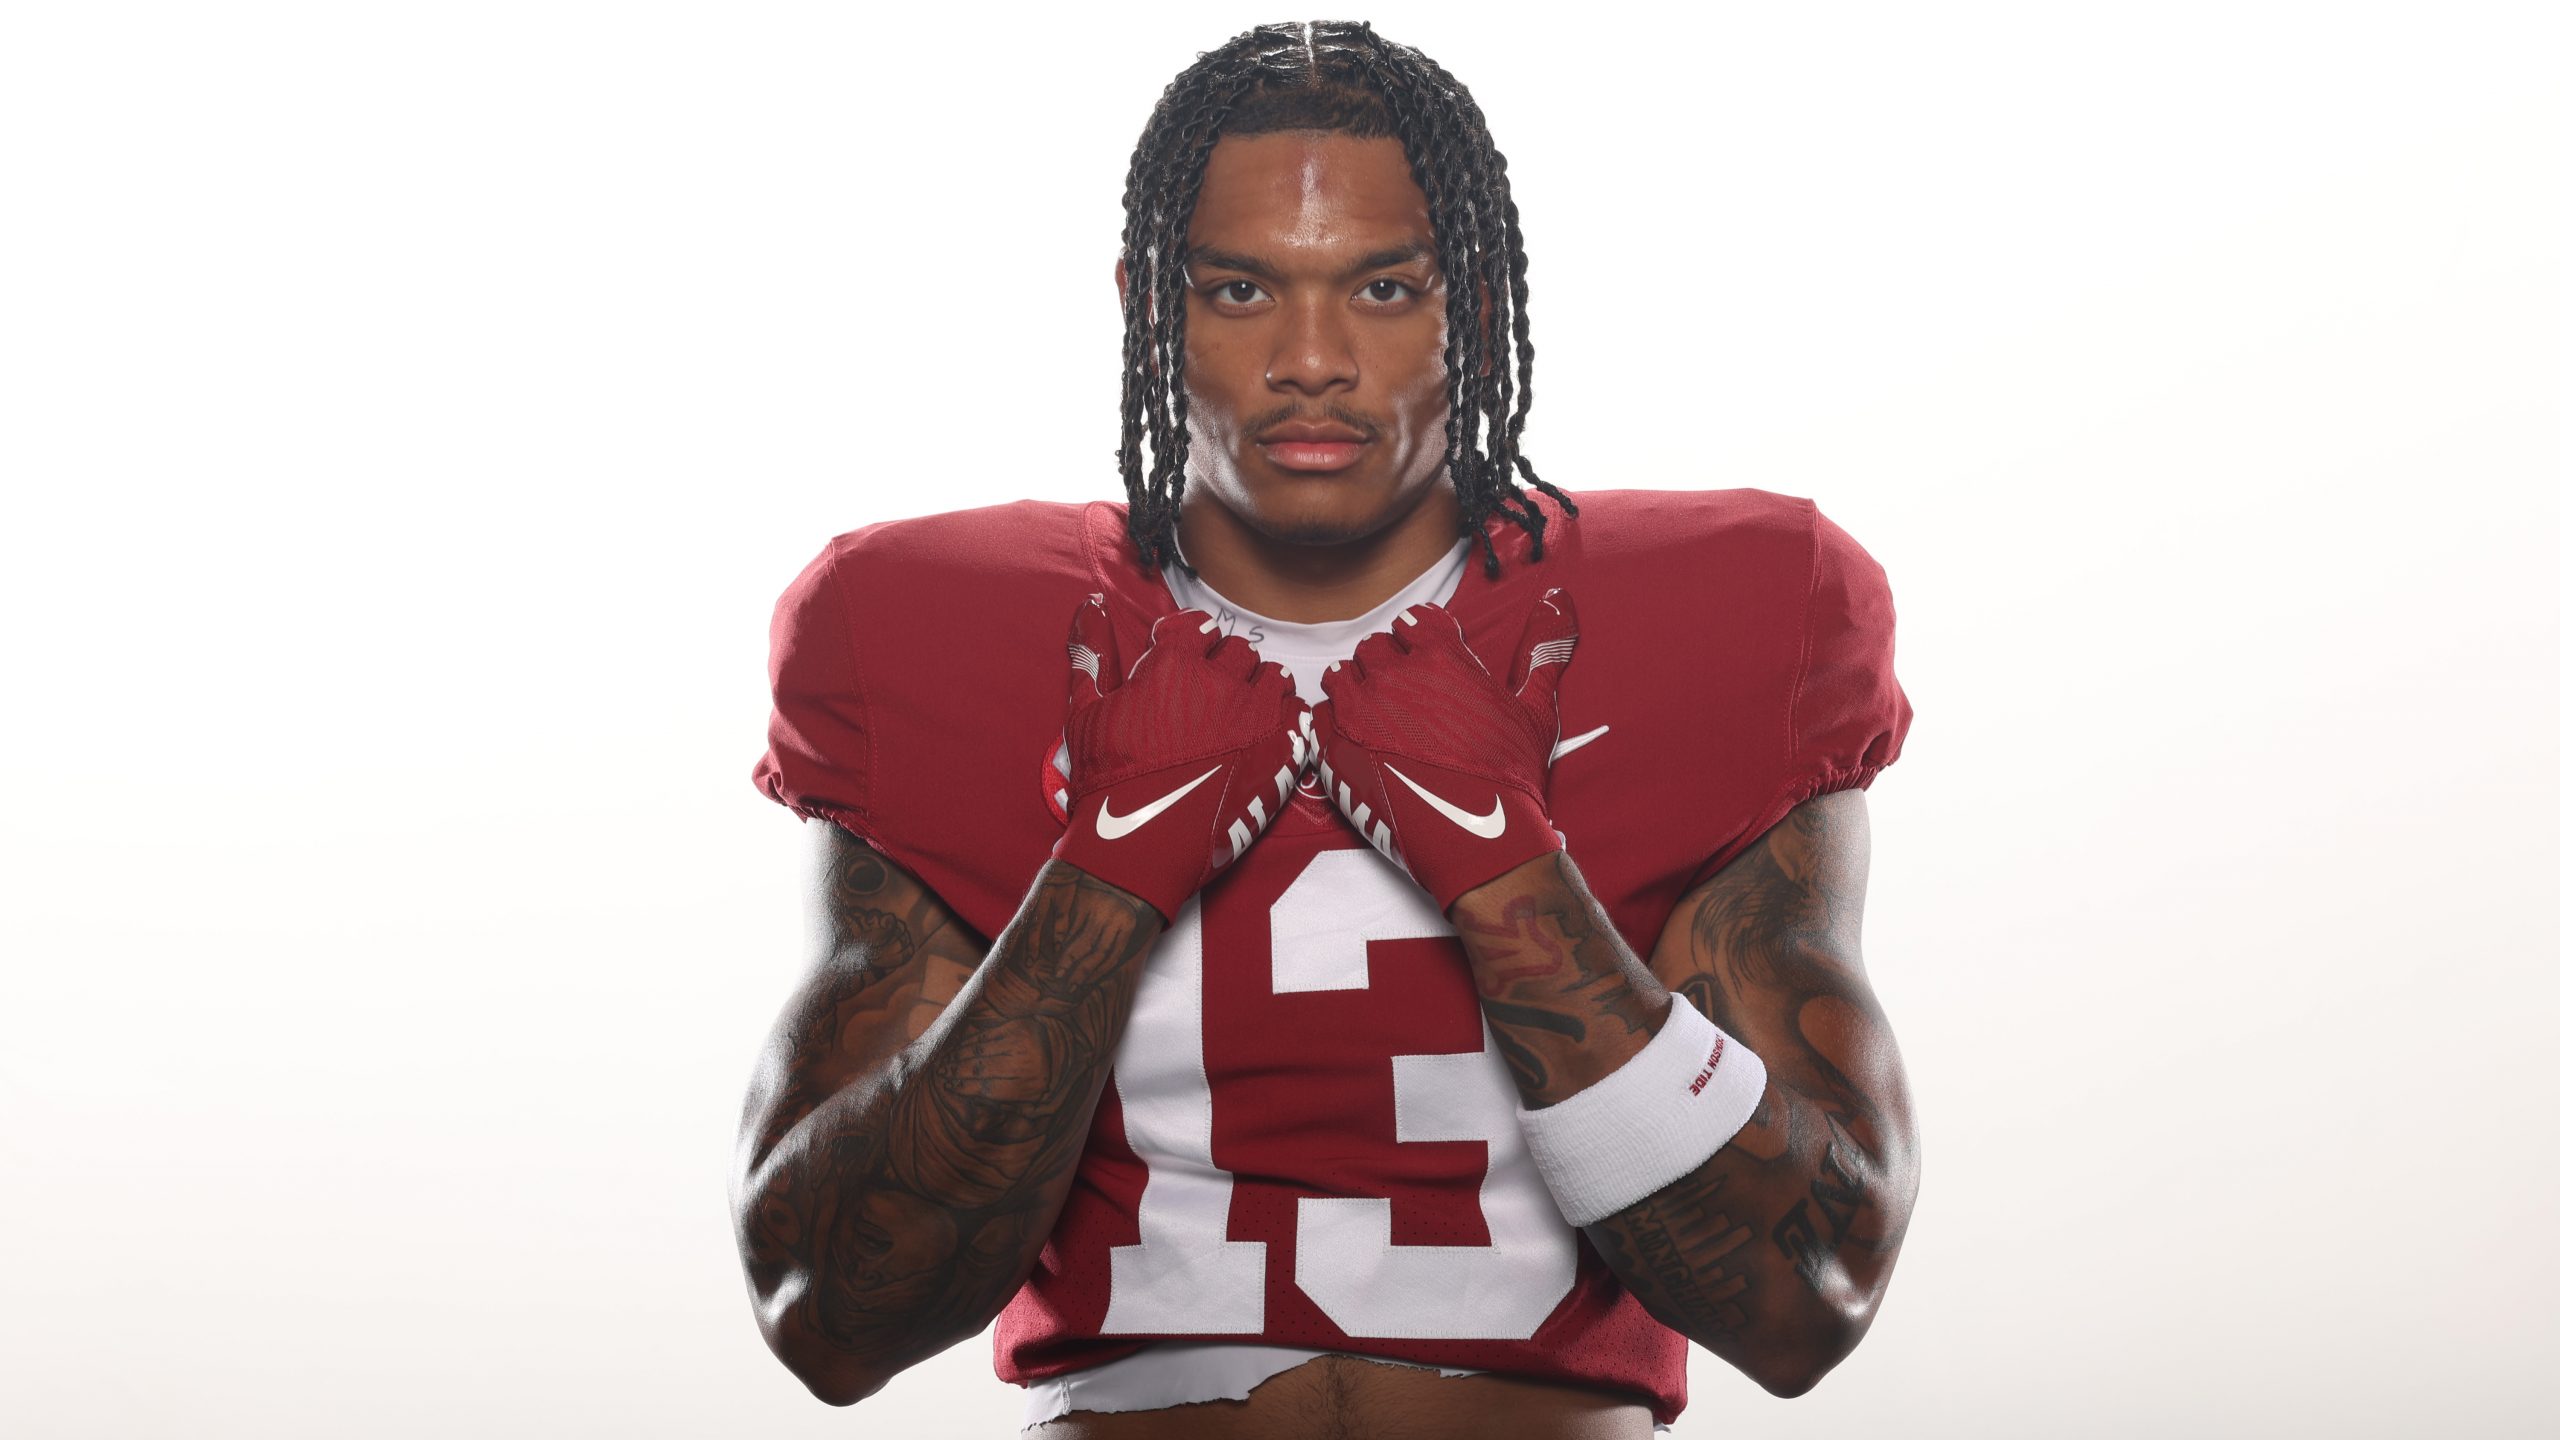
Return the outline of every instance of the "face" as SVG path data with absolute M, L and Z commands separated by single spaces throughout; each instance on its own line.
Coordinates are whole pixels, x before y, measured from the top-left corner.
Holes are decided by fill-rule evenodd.
M 1442 476 L 1446 449 L 1445 302 L 1427 207 L 1399 143 L 1319 131 L 1222 138 L 1209 156 L 1191 227 L 1186 293 L 1186 384 L 1189 394 L 1190 461 L 1186 505 L 1216 505 L 1271 540 L 1311 546 L 1361 540 L 1455 507 Z

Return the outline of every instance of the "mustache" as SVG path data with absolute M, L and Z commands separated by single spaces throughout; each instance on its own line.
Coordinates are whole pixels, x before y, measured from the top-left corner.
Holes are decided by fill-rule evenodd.
M 1382 427 L 1374 420 L 1340 405 L 1329 402 L 1311 410 L 1287 404 L 1252 417 L 1245 426 L 1245 433 L 1257 438 L 1279 425 L 1295 421 L 1336 423 L 1357 431 L 1365 441 L 1376 439 Z

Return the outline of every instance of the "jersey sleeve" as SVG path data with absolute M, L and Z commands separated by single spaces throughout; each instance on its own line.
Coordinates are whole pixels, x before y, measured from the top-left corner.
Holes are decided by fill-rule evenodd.
M 1809 797 L 1848 788 L 1865 788 L 1880 771 L 1898 757 L 1913 711 L 1894 673 L 1895 607 L 1883 567 L 1838 525 L 1815 509 L 1812 516 L 1812 572 L 1802 631 L 1802 657 L 1790 701 L 1787 787 L 1790 806 Z
M 834 821 L 870 842 L 873 838 L 868 812 L 872 732 L 866 715 L 856 632 L 842 575 L 843 541 L 839 537 L 807 565 L 777 601 L 771 624 L 768 668 L 772 698 L 767 750 L 752 771 L 756 787 L 800 816 Z
M 1864 788 L 1898 756 L 1914 712 L 1894 673 L 1895 606 L 1883 567 L 1836 523 L 1809 504 L 1810 533 L 1806 564 L 1795 571 L 1804 597 L 1790 655 L 1780 669 L 1793 675 L 1784 692 L 1785 711 L 1775 731 L 1785 736 L 1784 754 L 1763 761 L 1759 786 L 1762 802 L 1740 833 L 1688 877 L 1688 889 L 1704 882 L 1807 799 L 1843 789 Z

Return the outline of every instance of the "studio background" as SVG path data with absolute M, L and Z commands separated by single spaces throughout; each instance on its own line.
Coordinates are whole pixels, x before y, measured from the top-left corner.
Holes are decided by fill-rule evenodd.
M 1148 106 L 1193 55 L 1276 13 L 1205 3 L 992 12 L 973 7 L 256 4 L 15 7 L 0 30 L 0 595 L 8 614 L 0 1054 L 0 1410 L 16 1436 L 1006 1436 L 1020 1408 L 979 1336 L 843 1413 L 809 1398 L 756 1337 L 726 1212 L 731 1142 L 757 1046 L 804 965 L 801 825 L 753 792 L 771 603 L 828 535 L 895 514 L 1116 493 L 1118 196 Z M 1808 1398 L 1779 1403 L 1696 1349 L 1681 1436 L 2518 1434 L 2555 1424 L 2551 977 L 2560 355 L 2560 35 L 2546 6 L 1706 6 L 1644 23 L 1608 7 L 1382 4 L 1365 14 L 1469 84 L 1507 155 L 1527 237 L 1538 370 L 1527 453 L 1566 488 L 1755 486 L 1814 498 L 1886 566 L 1915 725 L 1875 787 L 1866 955 L 1915 1083 L 1927 1176 L 1895 1285 L 1864 1348 Z

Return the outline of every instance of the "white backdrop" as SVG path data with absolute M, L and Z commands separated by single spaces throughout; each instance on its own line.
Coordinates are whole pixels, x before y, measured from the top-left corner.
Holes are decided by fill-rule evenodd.
M 1156 94 L 1195 53 L 1272 14 L 1215 2 L 1041 10 L 448 3 L 16 6 L 0 26 L 0 585 L 8 617 L 0 1063 L 0 1427 L 21 1436 L 1006 1436 L 1018 1411 L 980 1336 L 844 1413 L 809 1399 L 756 1338 L 725 1212 L 724 1175 L 750 1061 L 802 962 L 799 825 L 753 793 L 770 604 L 824 537 L 872 519 L 1010 499 L 1112 494 L 1118 342 L 1110 279 L 1126 155 Z M 2551 588 L 2560 461 L 2560 31 L 2543 5 L 1710 6 L 1649 26 L 1594 8 L 1381 3 L 1368 16 L 1467 80 L 1510 158 L 1532 258 L 1539 368 L 1528 452 L 1567 487 L 1751 485 L 1814 497 L 1888 567 L 1915 728 L 1876 787 L 1868 955 L 1914 1072 L 1929 1169 L 1898 1279 L 1865 1348 L 1808 1398 L 1778 1403 L 1695 1350 L 1685 1436 L 2519 1433 L 2552 1424 L 2554 1229 L 2551 868 L 2560 613 Z

